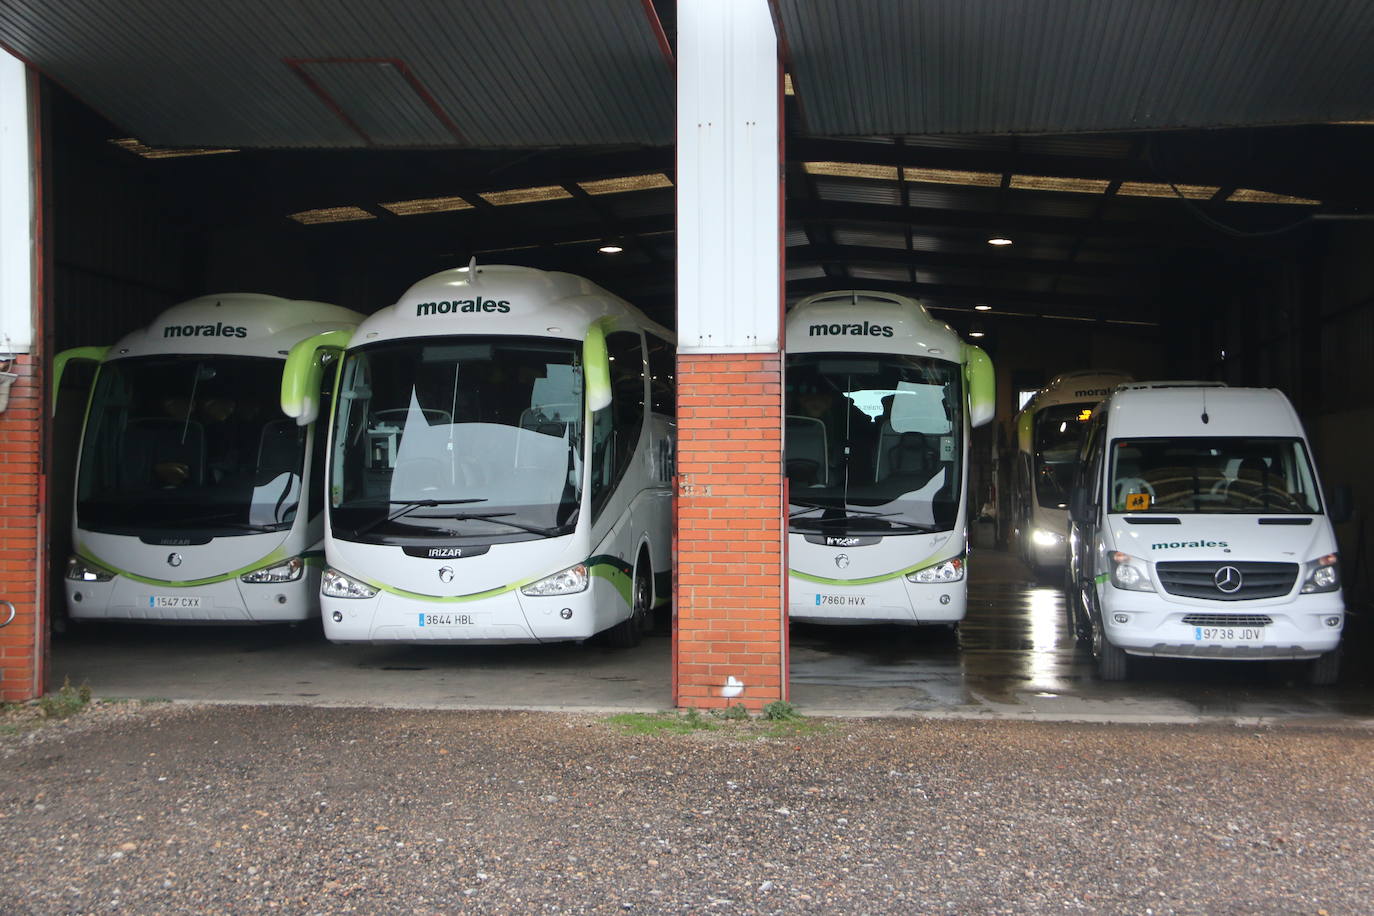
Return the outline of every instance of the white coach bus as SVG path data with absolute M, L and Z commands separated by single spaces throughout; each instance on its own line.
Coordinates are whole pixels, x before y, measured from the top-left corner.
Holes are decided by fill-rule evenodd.
M 993 419 L 995 377 L 985 351 L 962 341 L 948 325 L 933 319 L 916 299 L 882 292 L 848 291 L 814 295 L 794 305 L 787 317 L 785 458 L 789 490 L 789 611 L 791 620 L 836 624 L 865 623 L 956 624 L 966 609 L 967 477 L 970 429 Z
M 55 398 L 64 366 L 73 359 L 99 362 L 88 404 L 79 457 L 73 519 L 73 550 L 64 578 L 69 619 L 186 623 L 273 623 L 302 620 L 319 615 L 318 588 L 322 564 L 323 436 L 283 415 L 278 405 L 287 353 L 298 341 L 327 332 L 346 332 L 364 317 L 329 304 L 242 293 L 201 297 L 176 306 L 110 347 L 82 347 L 56 355 L 53 388 Z
M 510 643 L 584 640 L 604 631 L 614 645 L 633 646 L 647 628 L 651 609 L 669 596 L 672 507 L 674 337 L 620 298 L 575 275 L 521 267 L 472 265 L 425 278 L 356 329 L 341 361 L 331 430 L 326 569 L 321 592 L 326 636 L 336 642 Z M 299 371 L 318 365 L 317 344 L 305 341 L 292 357 Z M 306 422 L 312 406 L 283 404 Z
M 1067 561 L 1068 501 L 1084 431 L 1097 405 L 1119 385 L 1133 381 L 1127 373 L 1096 370 L 1083 370 L 1061 374 L 1032 396 L 1015 418 L 1017 457 L 1014 467 L 1013 508 L 1018 545 L 1023 562 L 1035 572 L 1062 571 Z

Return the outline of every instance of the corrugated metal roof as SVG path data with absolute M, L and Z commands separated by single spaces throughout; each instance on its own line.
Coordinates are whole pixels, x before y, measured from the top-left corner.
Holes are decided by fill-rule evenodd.
M 791 55 L 790 71 L 811 132 L 823 135 L 1061 132 L 1304 123 L 1366 119 L 1374 114 L 1374 54 L 1374 5 L 1360 0 L 1150 0 L 925 0 L 900 4 L 886 0 L 774 0 Z
M 409 0 L 401 4 L 368 0 L 242 0 L 221 4 L 165 0 L 8 0 L 0 6 L 0 41 L 142 141 L 161 146 L 348 147 L 371 145 L 517 147 L 671 143 L 674 137 L 674 80 L 671 66 L 640 0 Z

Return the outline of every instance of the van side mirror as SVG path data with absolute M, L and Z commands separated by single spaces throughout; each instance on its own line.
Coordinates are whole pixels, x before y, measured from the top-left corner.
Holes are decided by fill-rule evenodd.
M 1092 519 L 1091 508 L 1088 501 L 1087 489 L 1075 488 L 1070 493 L 1069 514 L 1072 521 L 1076 524 L 1088 524 Z
M 1332 487 L 1327 494 L 1327 508 L 1330 521 L 1334 524 L 1339 524 L 1350 521 L 1354 513 L 1354 505 L 1353 492 L 1349 484 L 1339 484 Z

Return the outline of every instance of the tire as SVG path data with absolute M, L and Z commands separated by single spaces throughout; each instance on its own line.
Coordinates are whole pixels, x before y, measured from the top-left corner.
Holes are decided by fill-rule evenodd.
M 1093 655 L 1096 663 L 1098 678 L 1103 681 L 1123 681 L 1129 679 L 1130 658 L 1124 650 L 1110 643 L 1106 637 L 1100 615 L 1095 608 L 1089 610 L 1089 614 Z
M 1310 662 L 1307 674 L 1308 684 L 1315 686 L 1329 686 L 1335 684 L 1339 678 L 1340 668 L 1340 653 L 1338 649 L 1322 654 Z
M 641 554 L 634 573 L 631 592 L 631 615 L 607 631 L 606 638 L 608 644 L 617 648 L 632 648 L 638 645 L 650 625 L 650 606 L 652 602 L 652 576 L 648 558 Z

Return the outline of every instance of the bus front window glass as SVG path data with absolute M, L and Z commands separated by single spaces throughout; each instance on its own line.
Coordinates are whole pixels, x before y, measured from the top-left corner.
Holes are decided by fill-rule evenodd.
M 805 354 L 790 358 L 787 371 L 786 466 L 794 508 L 792 526 L 797 530 L 899 533 L 952 529 L 958 514 L 962 458 L 963 414 L 959 364 L 936 360 L 889 354 Z
M 1321 512 L 1309 459 L 1301 440 L 1278 438 L 1218 437 L 1208 438 L 1115 440 L 1111 447 L 1110 511 L 1116 512 L 1302 514 Z
M 1032 474 L 1035 484 L 1036 500 L 1041 507 L 1063 509 L 1067 507 L 1080 445 L 1094 405 L 1090 403 L 1052 405 L 1036 413 L 1034 424 L 1034 468 Z
M 473 337 L 377 344 L 348 354 L 336 412 L 331 498 L 333 528 L 337 537 L 386 542 L 387 538 L 476 537 L 488 541 L 520 540 L 562 533 L 574 520 L 581 493 L 582 377 L 576 341 Z
M 77 517 L 80 528 L 111 533 L 132 533 L 151 530 L 195 531 L 217 537 L 290 527 L 301 496 L 305 429 L 280 413 L 279 400 L 282 364 L 280 360 L 232 356 L 197 355 L 130 358 L 108 362 L 101 367 L 88 416 L 78 478 Z

